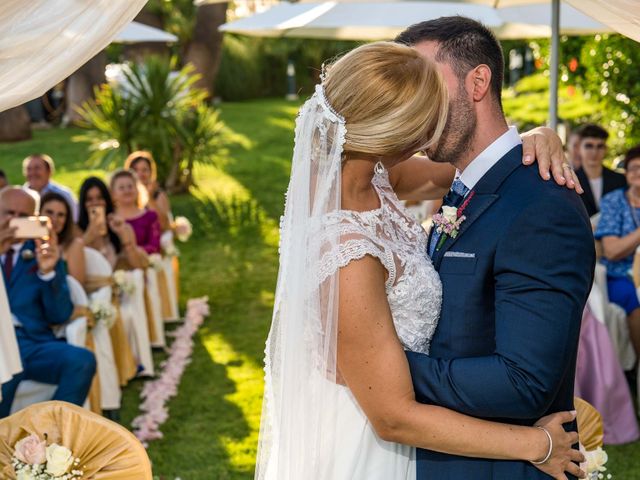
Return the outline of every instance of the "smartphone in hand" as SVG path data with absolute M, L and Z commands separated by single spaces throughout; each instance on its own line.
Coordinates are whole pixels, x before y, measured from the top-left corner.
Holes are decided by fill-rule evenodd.
M 106 210 L 104 206 L 93 206 L 95 207 L 90 207 L 89 211 L 90 221 L 98 223 L 101 227 L 100 226 L 99 234 L 103 236 L 107 234 Z
M 20 239 L 48 239 L 50 234 L 51 224 L 49 217 L 43 216 L 29 216 L 31 217 L 16 218 L 10 219 L 9 226 L 16 229 L 15 238 Z

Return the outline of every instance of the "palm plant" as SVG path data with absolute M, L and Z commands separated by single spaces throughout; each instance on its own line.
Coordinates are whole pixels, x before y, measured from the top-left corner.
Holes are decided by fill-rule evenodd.
M 83 104 L 78 110 L 81 117 L 79 125 L 89 130 L 86 134 L 75 137 L 74 140 L 88 142 L 92 160 L 104 166 L 120 162 L 131 152 L 137 149 L 151 150 L 157 163 L 159 181 L 172 191 L 188 189 L 193 181 L 192 171 L 195 163 L 209 160 L 223 144 L 222 134 L 224 129 L 217 112 L 206 104 L 206 91 L 193 87 L 198 78 L 190 64 L 175 72 L 176 60 L 151 56 L 143 64 L 131 65 L 123 70 L 124 80 L 117 86 L 104 85 L 96 90 L 96 98 Z

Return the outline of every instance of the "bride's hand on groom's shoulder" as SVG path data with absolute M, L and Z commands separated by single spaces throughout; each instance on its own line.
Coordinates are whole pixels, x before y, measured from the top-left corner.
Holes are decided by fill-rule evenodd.
M 586 473 L 580 469 L 579 464 L 585 461 L 584 455 L 578 450 L 572 447 L 578 444 L 578 436 L 577 432 L 566 432 L 563 427 L 563 424 L 573 422 L 576 417 L 576 412 L 559 412 L 541 418 L 535 425 L 535 426 L 544 428 L 540 432 L 546 443 L 548 453 L 548 438 L 544 431 L 548 432 L 552 440 L 552 449 L 551 454 L 548 460 L 541 464 L 533 463 L 537 468 L 557 480 L 567 480 L 567 473 L 573 475 L 578 478 L 586 478 Z M 538 461 L 542 460 L 546 457 L 539 457 Z
M 571 165 L 566 158 L 563 145 L 560 138 L 553 129 L 546 127 L 538 127 L 521 134 L 523 145 L 523 163 L 530 166 L 535 160 L 538 164 L 538 167 L 541 177 L 546 180 L 551 179 L 551 174 L 558 185 L 565 185 L 570 189 L 574 189 L 581 195 L 584 191 Z

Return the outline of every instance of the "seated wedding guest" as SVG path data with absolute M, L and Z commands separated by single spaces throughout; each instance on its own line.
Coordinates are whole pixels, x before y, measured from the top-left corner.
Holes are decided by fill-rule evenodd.
M 0 169 L 0 190 L 7 186 L 8 184 L 8 180 L 4 171 Z
M 171 227 L 171 210 L 169 198 L 165 191 L 160 188 L 157 182 L 157 165 L 151 153 L 147 151 L 137 151 L 129 155 L 125 162 L 124 167 L 125 170 L 133 170 L 141 184 L 146 188 L 148 196 L 146 207 L 151 210 L 155 211 L 158 215 L 162 231 L 168 231 Z
M 149 254 L 160 253 L 160 241 L 161 231 L 160 224 L 157 213 L 148 209 L 144 209 L 140 201 L 140 193 L 138 189 L 138 181 L 134 173 L 129 170 L 120 170 L 113 174 L 110 182 L 112 197 L 115 205 L 116 213 L 122 216 L 133 229 L 136 237 L 137 245 L 143 249 Z
M 41 196 L 49 192 L 56 192 L 63 196 L 67 201 L 71 207 L 73 214 L 73 220 L 77 221 L 77 202 L 73 194 L 69 188 L 54 182 L 51 178 L 55 172 L 55 165 L 53 160 L 49 155 L 43 154 L 34 154 L 24 158 L 22 166 L 24 176 L 26 180 L 25 186 L 37 191 Z
M 603 162 L 607 152 L 607 147 L 606 143 L 609 135 L 607 131 L 598 125 L 586 124 L 577 131 L 580 136 L 579 153 L 582 166 L 575 172 L 584 190 L 581 198 L 587 210 L 589 216 L 592 216 L 600 211 L 600 204 L 602 197 L 612 191 L 626 186 L 625 176 L 603 166 Z
M 610 301 L 624 308 L 627 314 L 630 337 L 636 353 L 640 355 L 640 304 L 634 283 L 630 275 L 636 250 L 640 245 L 640 145 L 628 150 L 624 160 L 624 167 L 629 188 L 621 188 L 603 196 L 601 208 L 601 216 L 594 237 L 602 241 L 603 253 L 602 263 L 607 267 L 607 287 Z
M 43 239 L 27 240 L 14 239 L 9 245 L 3 243 L 4 251 L 0 251 L 0 258 L 13 321 L 24 371 L 14 376 L 12 380 L 2 385 L 2 400 L 0 404 L 0 418 L 8 416 L 16 390 L 20 382 L 27 379 L 58 385 L 53 398 L 82 406 L 88 393 L 96 368 L 95 356 L 89 350 L 69 345 L 64 340 L 56 338 L 51 327 L 65 323 L 71 315 L 73 307 L 67 285 L 65 268 L 61 260 L 55 232 L 51 232 L 47 243 Z M 7 187 L 0 194 L 0 229 L 7 229 L 11 218 L 32 216 L 36 211 L 36 199 L 20 187 Z
M 54 192 L 49 192 L 41 197 L 40 206 L 40 214 L 51 218 L 52 227 L 57 236 L 59 246 L 61 250 L 61 257 L 65 264 L 67 273 L 84 285 L 85 277 L 85 268 L 84 245 L 82 238 L 75 236 L 75 226 L 72 217 L 71 208 L 66 199 L 58 193 Z
M 566 147 L 568 160 L 570 161 L 574 169 L 577 170 L 581 168 L 582 164 L 580 156 L 580 141 L 581 139 L 579 131 L 575 130 L 570 133 L 567 142 Z
M 85 246 L 90 247 L 102 253 L 107 258 L 113 269 L 121 261 L 128 267 L 133 269 L 146 267 L 147 261 L 146 252 L 137 246 L 135 234 L 132 227 L 119 215 L 114 212 L 114 208 L 110 193 L 104 182 L 96 177 L 89 177 L 81 184 L 79 199 L 79 215 L 78 226 L 82 231 Z

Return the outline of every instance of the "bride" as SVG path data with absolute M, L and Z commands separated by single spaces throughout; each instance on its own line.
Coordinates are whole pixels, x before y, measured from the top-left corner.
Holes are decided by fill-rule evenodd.
M 424 168 L 411 170 L 425 179 L 414 178 L 408 183 L 429 185 L 428 197 L 438 198 L 452 185 L 452 167 L 433 164 L 412 155 L 438 143 L 447 116 L 447 91 L 435 67 L 410 47 L 380 41 L 357 48 L 333 64 L 313 95 L 302 107 L 297 118 L 291 176 L 281 228 L 280 266 L 272 324 L 266 348 L 265 389 L 256 478 L 271 480 L 406 480 L 416 478 L 415 447 L 464 456 L 539 462 L 550 452 L 552 457 L 537 467 L 557 479 L 566 479 L 564 471 L 583 477 L 576 464 L 583 456 L 570 446 L 578 441 L 576 432 L 565 433 L 561 424 L 574 420 L 574 412 L 562 412 L 540 419 L 535 428 L 479 420 L 435 405 L 426 405 L 416 402 L 404 349 L 427 353 L 440 313 L 442 294 L 440 280 L 426 253 L 427 236 L 422 228 L 404 209 L 393 190 L 388 170 L 401 161 L 424 162 Z

